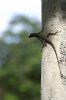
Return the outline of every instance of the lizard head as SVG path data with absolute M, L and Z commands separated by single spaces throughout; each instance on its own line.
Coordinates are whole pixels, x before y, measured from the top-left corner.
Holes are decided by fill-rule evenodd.
M 38 33 L 31 33 L 29 36 L 30 37 L 28 38 L 37 37 L 38 39 L 39 35 Z
M 29 36 L 29 38 L 35 37 L 38 38 L 43 44 L 44 40 L 42 34 L 42 33 L 44 30 L 45 29 L 41 29 L 43 30 L 37 33 L 31 33 Z

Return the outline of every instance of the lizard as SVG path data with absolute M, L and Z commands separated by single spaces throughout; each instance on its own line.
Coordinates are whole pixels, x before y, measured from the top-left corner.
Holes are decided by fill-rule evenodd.
M 47 35 L 41 34 L 44 32 L 44 28 L 43 27 L 42 31 L 41 31 L 37 33 L 31 33 L 29 36 L 29 38 L 34 37 L 38 38 L 41 42 L 42 43 L 42 47 L 45 47 L 47 42 L 49 44 L 52 46 L 52 47 L 56 55 L 57 60 L 59 68 L 61 78 L 64 78 L 64 77 L 61 72 L 61 69 L 59 63 L 57 52 L 55 46 L 49 38 L 51 35 L 57 35 L 55 34 L 59 32 L 57 31 L 54 33 L 48 33 Z M 65 79 L 66 79 L 66 78 L 65 78 Z

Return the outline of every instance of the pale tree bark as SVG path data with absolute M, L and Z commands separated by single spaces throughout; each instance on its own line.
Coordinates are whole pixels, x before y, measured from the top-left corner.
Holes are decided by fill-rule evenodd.
M 52 41 L 55 46 L 57 53 L 58 57 L 61 70 L 62 74 L 66 77 L 66 0 L 42 0 L 42 27 L 44 28 L 44 32 L 43 34 L 51 33 L 55 33 L 58 29 L 58 31 L 57 35 L 50 36 L 50 40 Z M 42 50 L 42 54 L 41 69 L 41 100 L 66 100 L 66 94 L 65 81 L 66 79 L 61 79 L 60 74 L 60 72 L 58 64 L 56 57 L 56 56 L 52 47 L 51 47 L 48 43 L 46 48 L 45 46 Z

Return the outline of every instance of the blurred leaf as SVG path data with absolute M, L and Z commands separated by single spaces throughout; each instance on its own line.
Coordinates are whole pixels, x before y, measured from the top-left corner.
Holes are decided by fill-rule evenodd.
M 4 100 L 19 100 L 18 96 L 11 93 L 7 93 L 4 97 Z
M 29 33 L 32 32 L 38 32 L 40 29 L 40 22 L 39 22 L 36 20 L 28 18 L 24 16 L 19 16 L 19 15 L 15 17 L 10 21 L 8 29 L 5 30 L 4 35 L 3 33 L 2 41 L 0 41 L 0 61 L 2 64 L 2 66 L 0 68 L 0 83 L 3 84 L 3 85 L 6 89 L 6 94 L 5 92 L 4 100 L 40 100 L 40 74 L 41 70 L 40 66 L 41 50 L 40 42 L 37 39 L 33 38 L 35 39 L 30 39 L 29 37 Z M 17 27 L 19 31 L 17 32 L 18 31 L 14 31 L 14 27 L 15 27 L 19 24 L 20 24 L 22 29 L 20 31 L 19 28 L 20 27 Z

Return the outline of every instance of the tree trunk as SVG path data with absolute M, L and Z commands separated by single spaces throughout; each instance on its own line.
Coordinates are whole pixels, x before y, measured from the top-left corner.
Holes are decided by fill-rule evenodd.
M 66 0 L 42 0 L 42 26 L 44 29 L 44 33 L 42 34 L 55 33 L 57 31 L 58 31 L 57 35 L 54 35 L 50 36 L 50 40 L 52 41 L 55 46 L 57 53 L 58 57 L 61 70 L 62 73 L 65 78 L 66 76 L 66 55 L 65 57 L 66 53 L 66 39 L 65 41 L 66 37 Z M 47 47 L 44 47 L 42 50 L 42 55 L 41 70 L 41 100 L 66 100 L 66 95 L 65 97 L 66 93 L 65 84 L 66 79 L 62 78 L 61 80 L 60 72 L 56 56 L 54 51 L 52 47 L 50 46 L 52 45 L 47 44 Z

